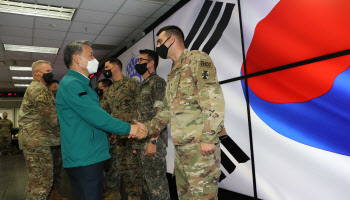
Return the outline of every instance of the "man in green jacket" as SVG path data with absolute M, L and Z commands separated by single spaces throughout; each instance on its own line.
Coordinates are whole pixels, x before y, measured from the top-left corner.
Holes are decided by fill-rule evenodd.
M 104 131 L 120 135 L 129 134 L 129 137 L 142 139 L 146 136 L 147 130 L 144 125 L 136 121 L 134 126 L 113 117 L 103 110 L 100 106 L 99 98 L 95 91 L 91 88 L 91 84 L 88 78 L 89 74 L 96 73 L 98 68 L 98 61 L 94 58 L 91 44 L 87 41 L 77 41 L 69 43 L 65 48 L 64 53 L 65 65 L 69 68 L 67 73 L 63 78 L 60 83 L 55 102 L 61 131 L 61 142 L 63 165 L 69 176 L 72 184 L 73 190 L 78 199 L 90 200 L 98 200 L 103 199 L 103 161 L 110 159 L 109 150 L 109 142 Z

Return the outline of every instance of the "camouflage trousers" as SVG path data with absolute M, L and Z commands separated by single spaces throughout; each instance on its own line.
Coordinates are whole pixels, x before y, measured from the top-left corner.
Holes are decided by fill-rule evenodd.
M 3 156 L 4 154 L 8 155 L 10 154 L 12 150 L 11 141 L 12 141 L 11 136 L 9 137 L 0 137 L 0 152 Z
M 179 146 L 175 146 L 175 172 L 177 188 L 178 195 L 180 200 L 218 200 L 217 192 L 218 194 L 218 185 L 221 172 L 220 167 L 221 153 L 219 144 L 215 145 L 215 151 L 213 154 L 204 156 L 200 153 L 200 143 L 193 143 Z
M 157 152 L 155 156 L 149 157 L 144 155 L 146 151 L 145 149 L 137 149 L 137 154 L 139 162 L 141 163 L 143 180 L 143 187 L 146 194 L 149 200 L 159 200 L 157 199 L 166 200 L 170 200 L 169 189 L 168 183 L 166 175 L 166 146 L 164 145 L 163 147 L 157 148 Z
M 141 196 L 142 194 L 142 174 L 141 167 L 138 161 L 137 156 L 138 155 L 133 154 L 132 149 L 132 140 L 126 139 L 118 139 L 117 137 L 117 168 L 125 185 L 127 195 L 130 197 L 134 197 Z
M 105 181 L 106 189 L 115 189 L 120 188 L 120 173 L 118 172 L 117 165 L 117 153 L 116 144 L 111 144 L 111 146 L 109 152 L 111 156 L 111 158 L 106 161 L 105 162 Z
M 57 189 L 60 187 L 61 183 L 61 177 L 62 165 L 62 161 L 61 146 L 52 146 L 51 149 L 51 151 L 53 159 L 53 187 Z
M 46 200 L 49 194 L 53 184 L 53 161 L 50 147 L 34 147 L 29 149 L 23 150 L 23 152 L 25 157 L 27 173 L 27 179 L 26 188 L 25 192 L 26 200 Z

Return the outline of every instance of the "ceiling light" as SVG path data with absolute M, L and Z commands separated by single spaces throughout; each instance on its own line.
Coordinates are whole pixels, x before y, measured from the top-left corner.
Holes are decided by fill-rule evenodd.
M 47 5 L 30 4 L 30 3 L 17 2 L 5 0 L 0 0 L 0 12 L 16 14 L 27 15 L 34 16 L 51 18 L 67 20 L 71 20 L 74 14 L 75 10 L 75 9 L 70 8 L 58 7 Z
M 12 79 L 17 80 L 33 80 L 33 77 L 19 77 L 13 76 Z
M 10 70 L 17 71 L 32 71 L 32 68 L 31 67 L 27 67 L 15 66 L 10 66 L 10 68 L 9 66 Z
M 49 47 L 44 47 L 32 46 L 18 45 L 4 44 L 4 49 L 10 51 L 16 51 L 27 52 L 40 53 L 57 54 L 59 48 Z
M 138 0 L 136 1 L 141 1 L 153 3 L 163 4 L 169 0 Z
M 14 84 L 15 87 L 28 87 L 30 85 L 28 84 Z

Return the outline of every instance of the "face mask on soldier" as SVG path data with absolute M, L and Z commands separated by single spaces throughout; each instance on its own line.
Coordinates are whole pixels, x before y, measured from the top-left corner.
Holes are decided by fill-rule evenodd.
M 111 69 L 105 70 L 103 71 L 103 75 L 107 78 L 111 78 L 113 73 L 112 72 L 111 70 L 115 67 L 114 65 Z
M 43 78 L 46 83 L 48 83 L 52 82 L 53 78 L 53 74 L 50 72 L 51 73 L 46 73 L 42 72 L 43 74 L 42 78 Z
M 165 46 L 166 41 L 168 41 L 171 37 L 171 36 L 161 45 L 159 46 L 161 47 L 156 47 L 156 52 L 161 58 L 166 59 L 167 59 L 168 51 L 171 46 L 172 46 L 175 41 L 168 47 Z
M 144 74 L 145 74 L 146 71 L 148 71 L 147 64 L 149 63 L 144 63 L 140 64 L 136 64 L 135 66 L 135 69 L 138 74 L 142 76 Z

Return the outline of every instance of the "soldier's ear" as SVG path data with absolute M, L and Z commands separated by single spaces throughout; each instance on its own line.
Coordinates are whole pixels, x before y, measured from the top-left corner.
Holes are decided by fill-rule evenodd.
M 154 60 L 150 60 L 152 61 L 149 61 L 147 65 L 147 69 L 150 69 L 153 65 L 154 67 Z

